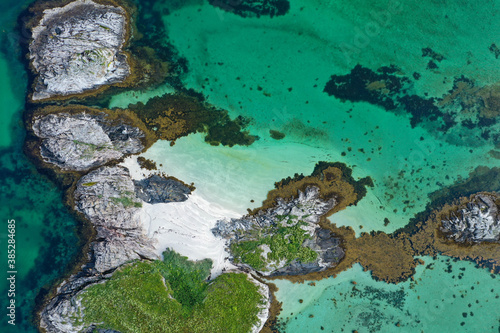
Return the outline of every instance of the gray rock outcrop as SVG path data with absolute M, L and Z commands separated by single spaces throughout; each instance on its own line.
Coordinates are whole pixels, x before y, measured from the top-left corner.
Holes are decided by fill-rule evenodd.
M 279 275 L 301 275 L 326 269 L 335 265 L 343 258 L 344 252 L 340 245 L 340 240 L 330 231 L 322 228 L 318 225 L 319 219 L 335 206 L 336 202 L 333 198 L 327 201 L 321 200 L 318 187 L 307 187 L 304 192 L 299 191 L 298 197 L 287 201 L 281 199 L 277 200 L 275 207 L 259 212 L 255 215 L 247 215 L 240 219 L 220 220 L 212 231 L 215 236 L 225 238 L 230 252 L 232 244 L 255 242 L 264 239 L 269 239 L 280 233 L 284 233 L 285 237 L 292 238 L 291 234 L 287 234 L 287 229 L 298 226 L 309 235 L 302 243 L 297 245 L 311 249 L 317 253 L 317 258 L 311 262 L 302 262 L 294 258 L 287 258 L 293 260 L 281 260 L 269 259 L 269 255 L 272 251 L 271 247 L 266 243 L 259 245 L 260 255 L 266 266 L 260 268 L 252 267 L 247 263 L 234 261 L 237 266 L 249 267 L 264 275 L 274 276 Z
M 114 269 L 133 260 L 148 259 L 155 260 L 160 258 L 155 251 L 152 240 L 147 237 L 140 219 L 140 209 L 142 202 L 135 194 L 135 186 L 127 169 L 119 166 L 113 167 L 102 167 L 89 173 L 80 179 L 76 187 L 74 194 L 76 209 L 80 212 L 90 221 L 97 232 L 96 239 L 91 243 L 88 255 L 89 261 L 78 274 L 72 276 L 58 287 L 57 294 L 40 313 L 40 327 L 51 333 L 93 332 L 82 324 L 83 309 L 78 300 L 79 293 L 86 287 L 110 277 Z
M 92 115 L 84 113 L 73 115 L 66 113 L 44 115 L 35 119 L 32 126 L 34 134 L 43 140 L 40 146 L 40 153 L 45 162 L 54 164 L 64 170 L 83 171 L 104 164 L 109 161 L 121 158 L 122 156 L 141 152 L 144 148 L 141 140 L 145 135 L 140 129 L 126 124 L 113 125 L 104 115 Z
M 153 204 L 158 203 L 179 202 L 186 201 L 191 191 L 189 188 L 179 181 L 170 178 L 166 178 L 158 175 L 151 175 L 150 177 L 140 180 L 134 180 L 136 196 L 145 202 Z
M 101 86 L 123 81 L 130 73 L 126 55 L 122 51 L 126 36 L 127 15 L 123 8 L 98 4 L 90 0 L 76 0 L 63 7 L 59 7 L 45 10 L 42 18 L 38 25 L 32 29 L 32 40 L 29 46 L 29 55 L 33 69 L 36 75 L 32 99 L 39 100 L 57 96 L 76 94 L 97 88 Z
M 92 244 L 93 260 L 93 268 L 96 272 L 101 273 L 111 270 L 131 260 L 147 258 L 152 259 L 158 259 L 150 239 L 145 235 L 139 214 L 142 201 L 136 197 L 134 183 L 127 169 L 119 166 L 113 167 L 103 167 L 91 172 L 80 179 L 78 183 L 74 194 L 77 210 L 83 213 L 88 220 L 92 223 L 97 232 L 96 241 Z
M 479 193 L 472 197 L 465 207 L 452 214 L 448 219 L 442 220 L 442 225 L 441 230 L 446 237 L 460 243 L 472 242 L 477 243 L 486 242 L 500 242 L 500 215 L 498 203 L 500 200 L 500 195 L 496 194 Z

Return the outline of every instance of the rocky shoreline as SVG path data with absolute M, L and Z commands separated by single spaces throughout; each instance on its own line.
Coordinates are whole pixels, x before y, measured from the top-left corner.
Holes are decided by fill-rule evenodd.
M 133 180 L 127 168 L 115 165 L 125 157 L 145 151 L 157 138 L 133 112 L 90 108 L 82 105 L 62 106 L 48 106 L 30 111 L 25 118 L 28 132 L 26 151 L 38 167 L 49 172 L 60 185 L 67 189 L 67 202 L 88 225 L 93 238 L 82 240 L 88 242 L 81 262 L 82 266 L 60 284 L 38 312 L 40 330 L 48 332 L 94 332 L 95 325 L 83 324 L 84 309 L 78 298 L 86 288 L 109 280 L 117 268 L 134 261 L 152 261 L 160 259 L 154 240 L 147 235 L 142 217 L 142 205 L 185 201 L 193 188 L 172 178 L 157 174 L 141 180 Z M 74 1 L 54 1 L 46 5 L 34 4 L 33 14 L 43 5 L 43 16 L 29 22 L 27 28 L 31 27 L 32 39 L 27 49 L 30 61 L 30 68 L 34 74 L 32 90 L 27 103 L 42 103 L 71 98 L 82 98 L 97 94 L 112 85 L 143 83 L 144 77 L 131 73 L 137 66 L 137 59 L 132 59 L 124 49 L 130 37 L 130 13 L 113 1 L 99 0 L 78 0 Z M 258 322 L 251 331 L 259 332 L 267 320 L 271 296 L 268 287 L 247 274 L 248 279 L 259 287 L 259 292 L 265 301 L 260 309 Z M 112 332 L 98 328 L 98 332 Z
M 53 164 L 64 170 L 85 171 L 102 165 L 110 161 L 119 159 L 126 155 L 140 153 L 145 148 L 141 141 L 145 137 L 145 133 L 138 128 L 125 124 L 113 125 L 106 121 L 104 112 L 96 116 L 84 113 L 73 115 L 65 113 L 58 113 L 35 118 L 32 129 L 35 135 L 41 139 L 40 154 L 45 162 Z
M 471 197 L 470 201 L 463 208 L 459 208 L 456 213 L 451 213 L 448 219 L 443 219 L 441 230 L 447 238 L 455 241 L 461 243 L 471 242 L 475 243 L 488 242 L 500 242 L 500 216 L 498 204 L 500 201 L 500 196 L 493 194 L 479 193 Z

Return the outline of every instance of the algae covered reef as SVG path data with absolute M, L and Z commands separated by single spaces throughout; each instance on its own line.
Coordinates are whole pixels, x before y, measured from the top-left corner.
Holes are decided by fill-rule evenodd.
M 350 177 L 350 170 L 343 164 L 320 162 L 311 176 L 296 175 L 276 183 L 276 189 L 271 191 L 262 208 L 256 209 L 240 220 L 233 220 L 228 223 L 221 222 L 213 232 L 226 238 L 233 234 L 231 249 L 235 262 L 261 270 L 272 276 L 286 275 L 294 281 L 314 280 L 337 274 L 359 262 L 375 279 L 395 283 L 407 280 L 415 273 L 414 269 L 422 261 L 414 256 L 442 254 L 461 259 L 469 259 L 498 273 L 499 235 L 498 196 L 497 192 L 472 194 L 470 198 L 462 197 L 457 201 L 453 200 L 440 209 L 435 209 L 425 221 L 419 221 L 413 230 L 399 230 L 391 234 L 380 232 L 363 233 L 358 238 L 351 227 L 338 227 L 325 219 L 330 215 L 358 202 L 366 192 L 365 185 L 373 185 L 369 178 L 356 181 Z M 312 252 L 296 252 L 296 246 L 304 246 L 314 249 L 314 241 L 318 244 L 325 240 L 317 236 L 319 229 L 330 234 L 330 250 L 337 248 L 334 263 L 322 260 L 322 265 L 312 265 L 320 256 Z M 286 256 L 287 252 L 299 262 L 292 263 Z M 315 233 L 310 230 L 310 224 L 317 226 Z M 280 237 L 286 240 L 282 246 L 279 242 Z M 294 226 L 302 232 L 292 231 Z M 307 230 L 310 237 L 303 237 Z M 283 267 L 277 266 L 278 261 Z

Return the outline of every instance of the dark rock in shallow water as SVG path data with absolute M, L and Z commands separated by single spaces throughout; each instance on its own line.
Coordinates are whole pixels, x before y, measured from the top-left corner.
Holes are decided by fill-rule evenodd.
M 289 0 L 263 0 L 259 1 L 253 0 L 209 0 L 209 3 L 224 10 L 238 15 L 244 17 L 250 17 L 255 16 L 259 17 L 262 15 L 271 17 L 285 15 L 289 11 L 290 5 Z
M 158 203 L 179 202 L 186 201 L 191 191 L 188 187 L 179 181 L 170 178 L 166 178 L 158 175 L 153 175 L 148 178 L 141 180 L 134 180 L 136 196 L 145 202 L 153 204 Z
M 398 114 L 407 113 L 410 117 L 411 127 L 422 126 L 428 130 L 434 135 L 438 133 L 446 133 L 446 140 L 456 145 L 478 146 L 479 145 L 495 143 L 498 138 L 484 134 L 484 129 L 488 128 L 494 133 L 498 133 L 500 128 L 496 120 L 500 114 L 500 85 L 479 86 L 473 80 L 463 77 L 455 78 L 453 89 L 441 97 L 429 97 L 425 94 L 417 93 L 412 80 L 406 76 L 395 66 L 382 67 L 375 71 L 357 64 L 347 75 L 332 75 L 329 81 L 325 85 L 324 92 L 343 101 L 360 102 L 365 102 L 382 107 L 386 110 Z M 440 61 L 445 58 L 430 49 L 423 49 L 423 55 L 435 58 L 429 62 L 429 69 L 436 69 L 437 65 L 434 60 Z M 413 76 L 413 80 L 418 80 L 421 75 L 415 72 Z

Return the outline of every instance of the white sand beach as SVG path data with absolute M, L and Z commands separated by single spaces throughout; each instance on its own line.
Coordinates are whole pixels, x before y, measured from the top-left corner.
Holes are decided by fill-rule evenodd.
M 221 274 L 225 270 L 237 268 L 228 261 L 229 254 L 225 251 L 226 244 L 224 240 L 213 235 L 211 230 L 219 219 L 240 217 L 241 215 L 210 201 L 195 190 L 189 197 L 187 201 L 181 202 L 161 203 L 153 204 L 143 203 L 143 207 L 140 213 L 144 226 L 145 231 L 149 237 L 156 240 L 155 246 L 159 255 L 168 248 L 170 248 L 192 260 L 202 260 L 208 258 L 214 262 L 211 274 L 212 279 Z M 134 179 L 142 179 L 152 173 L 139 167 L 134 156 L 125 160 L 122 165 L 126 166 Z

